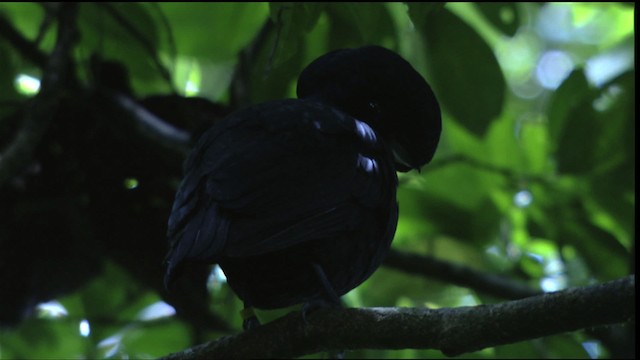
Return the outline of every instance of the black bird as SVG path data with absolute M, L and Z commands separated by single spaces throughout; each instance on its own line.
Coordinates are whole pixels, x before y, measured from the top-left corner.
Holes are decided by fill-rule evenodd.
M 239 110 L 214 125 L 201 137 L 185 163 L 183 179 L 179 187 L 168 223 L 168 236 L 171 243 L 165 280 L 168 284 L 184 261 L 199 261 L 219 264 L 225 273 L 229 284 L 246 306 L 267 309 L 279 308 L 301 303 L 338 303 L 340 297 L 367 279 L 381 264 L 390 247 L 395 232 L 398 216 L 396 171 L 418 169 L 433 157 L 441 131 L 440 109 L 432 90 L 410 64 L 392 51 L 376 46 L 333 51 L 313 61 L 300 75 L 297 86 L 298 99 L 273 101 Z

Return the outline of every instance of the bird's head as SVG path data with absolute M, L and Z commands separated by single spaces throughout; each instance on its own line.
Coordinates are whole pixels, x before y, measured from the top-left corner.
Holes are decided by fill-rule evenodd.
M 418 169 L 430 161 L 434 154 L 440 137 L 441 127 L 441 117 L 439 105 L 433 92 L 422 76 L 405 60 L 394 52 L 378 46 L 367 46 L 362 48 L 335 50 L 316 59 L 303 70 L 298 80 L 297 91 L 298 98 L 316 98 L 345 112 L 358 119 L 366 122 L 388 143 L 395 156 L 396 170 L 405 172 L 414 169 Z

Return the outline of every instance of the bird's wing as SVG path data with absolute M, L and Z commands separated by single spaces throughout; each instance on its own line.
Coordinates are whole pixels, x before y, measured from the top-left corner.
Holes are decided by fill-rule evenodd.
M 396 179 L 390 155 L 370 127 L 334 109 L 314 102 L 297 100 L 284 100 L 253 107 L 237 112 L 205 133 L 186 162 L 184 179 L 179 188 L 169 222 L 169 236 L 175 240 L 168 260 L 175 263 L 187 259 L 212 259 L 221 254 L 228 256 L 250 256 L 278 250 L 312 239 L 325 237 L 355 229 L 358 223 L 358 208 L 387 206 L 396 185 Z

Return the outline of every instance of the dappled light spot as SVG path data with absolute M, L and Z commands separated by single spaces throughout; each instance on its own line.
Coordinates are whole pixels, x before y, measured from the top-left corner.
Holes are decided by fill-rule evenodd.
M 602 92 L 601 96 L 600 96 L 594 100 L 592 105 L 595 110 L 599 112 L 603 112 L 611 108 L 615 103 L 618 98 L 622 95 L 623 91 L 621 87 L 616 85 L 612 85 Z
M 527 190 L 522 190 L 517 192 L 514 196 L 513 200 L 515 205 L 520 208 L 524 208 L 530 206 L 533 201 L 533 197 L 531 193 Z
M 49 302 L 41 303 L 36 307 L 39 318 L 59 318 L 64 317 L 68 315 L 68 311 L 59 301 L 54 300 Z
M 626 71 L 634 68 L 634 49 L 630 47 L 625 47 L 594 56 L 587 60 L 584 68 L 585 74 L 590 82 L 598 87 L 602 86 L 612 79 Z
M 97 346 L 99 350 L 105 351 L 104 356 L 106 358 L 112 357 L 117 354 L 120 349 L 122 345 L 122 339 L 123 335 L 119 333 L 106 338 L 99 342 Z
M 590 359 L 596 359 L 601 358 L 601 353 L 600 346 L 599 342 L 595 341 L 587 341 L 582 343 L 582 346 L 589 356 Z
M 90 334 L 91 333 L 89 321 L 85 319 L 84 319 L 80 321 L 79 328 L 80 335 L 83 337 L 88 337 Z
M 226 283 L 227 279 L 225 274 L 223 270 L 216 263 L 212 268 L 207 281 L 207 287 L 210 291 L 214 291 L 220 288 L 222 284 Z
M 159 301 L 146 307 L 139 312 L 136 319 L 143 321 L 150 321 L 173 316 L 176 313 L 175 308 L 163 301 Z
M 16 77 L 15 82 L 16 89 L 20 94 L 27 95 L 34 95 L 39 92 L 40 86 L 40 79 L 25 74 L 21 74 Z
M 574 67 L 573 61 L 564 51 L 552 50 L 543 54 L 538 63 L 536 69 L 536 77 L 538 81 L 544 88 L 553 90 L 557 88 L 566 78 L 570 74 Z
M 124 181 L 124 186 L 127 190 L 131 190 L 136 189 L 139 185 L 139 183 L 137 179 L 135 178 L 126 178 Z
M 555 276 L 551 276 L 545 277 L 540 281 L 540 286 L 544 292 L 551 292 L 563 290 L 567 287 L 567 282 L 565 277 L 560 275 Z

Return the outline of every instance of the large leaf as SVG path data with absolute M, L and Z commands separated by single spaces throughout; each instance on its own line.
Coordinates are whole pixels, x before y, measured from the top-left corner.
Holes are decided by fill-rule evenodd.
M 479 244 L 485 244 L 495 236 L 499 222 L 500 215 L 496 205 L 488 195 L 497 188 L 505 186 L 504 178 L 500 175 L 478 169 L 466 164 L 452 164 L 452 165 L 424 174 L 424 188 L 418 187 L 413 188 L 406 186 L 400 187 L 398 191 L 398 200 L 401 214 L 396 237 L 417 236 L 423 236 L 439 234 Z
M 392 47 L 396 45 L 396 39 L 395 28 L 387 7 L 382 3 L 362 3 L 336 2 L 327 6 L 327 11 L 331 25 L 330 42 L 332 48 L 338 48 L 360 46 L 368 44 L 374 44 Z
M 177 53 L 183 56 L 194 57 L 216 62 L 235 60 L 237 53 L 251 41 L 267 19 L 269 12 L 268 6 L 264 3 L 247 3 L 235 2 L 213 3 L 168 3 L 163 2 L 158 4 L 168 20 L 176 46 Z
M 564 125 L 558 135 L 556 156 L 559 172 L 581 174 L 601 171 L 618 164 L 633 152 L 633 130 L 635 122 L 634 117 L 634 89 L 632 78 L 627 74 L 602 87 L 599 91 L 586 91 L 581 99 L 568 108 L 564 119 L 559 119 Z
M 304 52 L 300 51 L 292 51 L 288 57 L 280 59 L 276 65 L 273 60 L 272 54 L 273 47 L 269 45 L 262 48 L 250 70 L 250 90 L 252 103 L 259 103 L 267 101 L 291 97 L 295 92 L 293 91 L 297 78 L 303 67 Z M 295 43 L 289 43 L 283 48 L 282 52 L 288 52 L 287 48 L 303 49 L 303 38 L 298 38 Z M 272 34 L 265 43 L 270 44 L 275 44 L 277 34 Z
M 570 244 L 576 248 L 587 264 L 592 275 L 596 277 L 599 281 L 606 281 L 618 278 L 627 275 L 629 271 L 629 260 L 631 255 L 617 240 L 613 235 L 593 225 L 585 215 L 582 209 L 576 207 L 566 207 L 560 211 L 561 217 L 558 221 L 560 229 L 558 236 L 565 244 Z
M 557 144 L 558 139 L 566 126 L 568 119 L 568 113 L 581 104 L 586 97 L 593 97 L 596 91 L 590 88 L 586 78 L 582 69 L 577 69 L 572 72 L 556 90 L 552 95 L 548 111 L 548 128 L 551 141 Z
M 41 23 L 44 17 L 44 8 L 41 4 L 30 2 L 0 2 L 0 14 L 10 21 L 12 25 L 28 39 L 32 40 L 35 39 L 39 32 Z
M 606 96 L 598 98 L 602 101 L 611 101 L 610 107 L 599 114 L 604 127 L 600 136 L 598 153 L 594 160 L 594 167 L 605 167 L 605 171 L 599 171 L 595 176 L 591 177 L 589 182 L 590 188 L 588 195 L 597 205 L 590 208 L 593 222 L 616 235 L 621 243 L 628 247 L 633 240 L 634 225 L 635 163 L 635 71 L 630 71 L 613 80 L 604 91 Z M 611 167 L 607 165 L 613 163 Z
M 314 28 L 325 6 L 324 4 L 318 3 L 291 3 L 287 2 L 279 3 L 269 3 L 270 15 L 271 19 L 275 24 L 277 31 L 275 42 L 276 46 L 272 51 L 274 53 L 271 66 L 277 67 L 281 65 L 303 49 L 301 39 Z
M 424 25 L 430 13 L 439 9 L 443 7 L 445 3 L 429 2 L 407 2 L 408 10 L 408 14 L 415 27 L 421 28 Z
M 79 29 L 82 36 L 79 45 L 80 53 L 86 56 L 96 53 L 101 54 L 104 59 L 121 62 L 128 70 L 131 75 L 131 80 L 138 93 L 147 93 L 161 90 L 166 91 L 169 84 L 168 76 L 159 60 L 159 48 L 161 43 L 156 22 L 143 5 L 136 3 L 119 3 L 115 4 L 107 3 L 90 3 L 80 6 L 78 21 Z
M 446 9 L 441 10 L 429 12 L 420 30 L 426 40 L 427 50 L 426 56 L 431 67 L 431 73 L 436 94 L 443 107 L 461 124 L 470 131 L 479 136 L 483 136 L 492 120 L 502 112 L 505 94 L 505 79 L 495 56 L 488 44 L 466 23 Z

